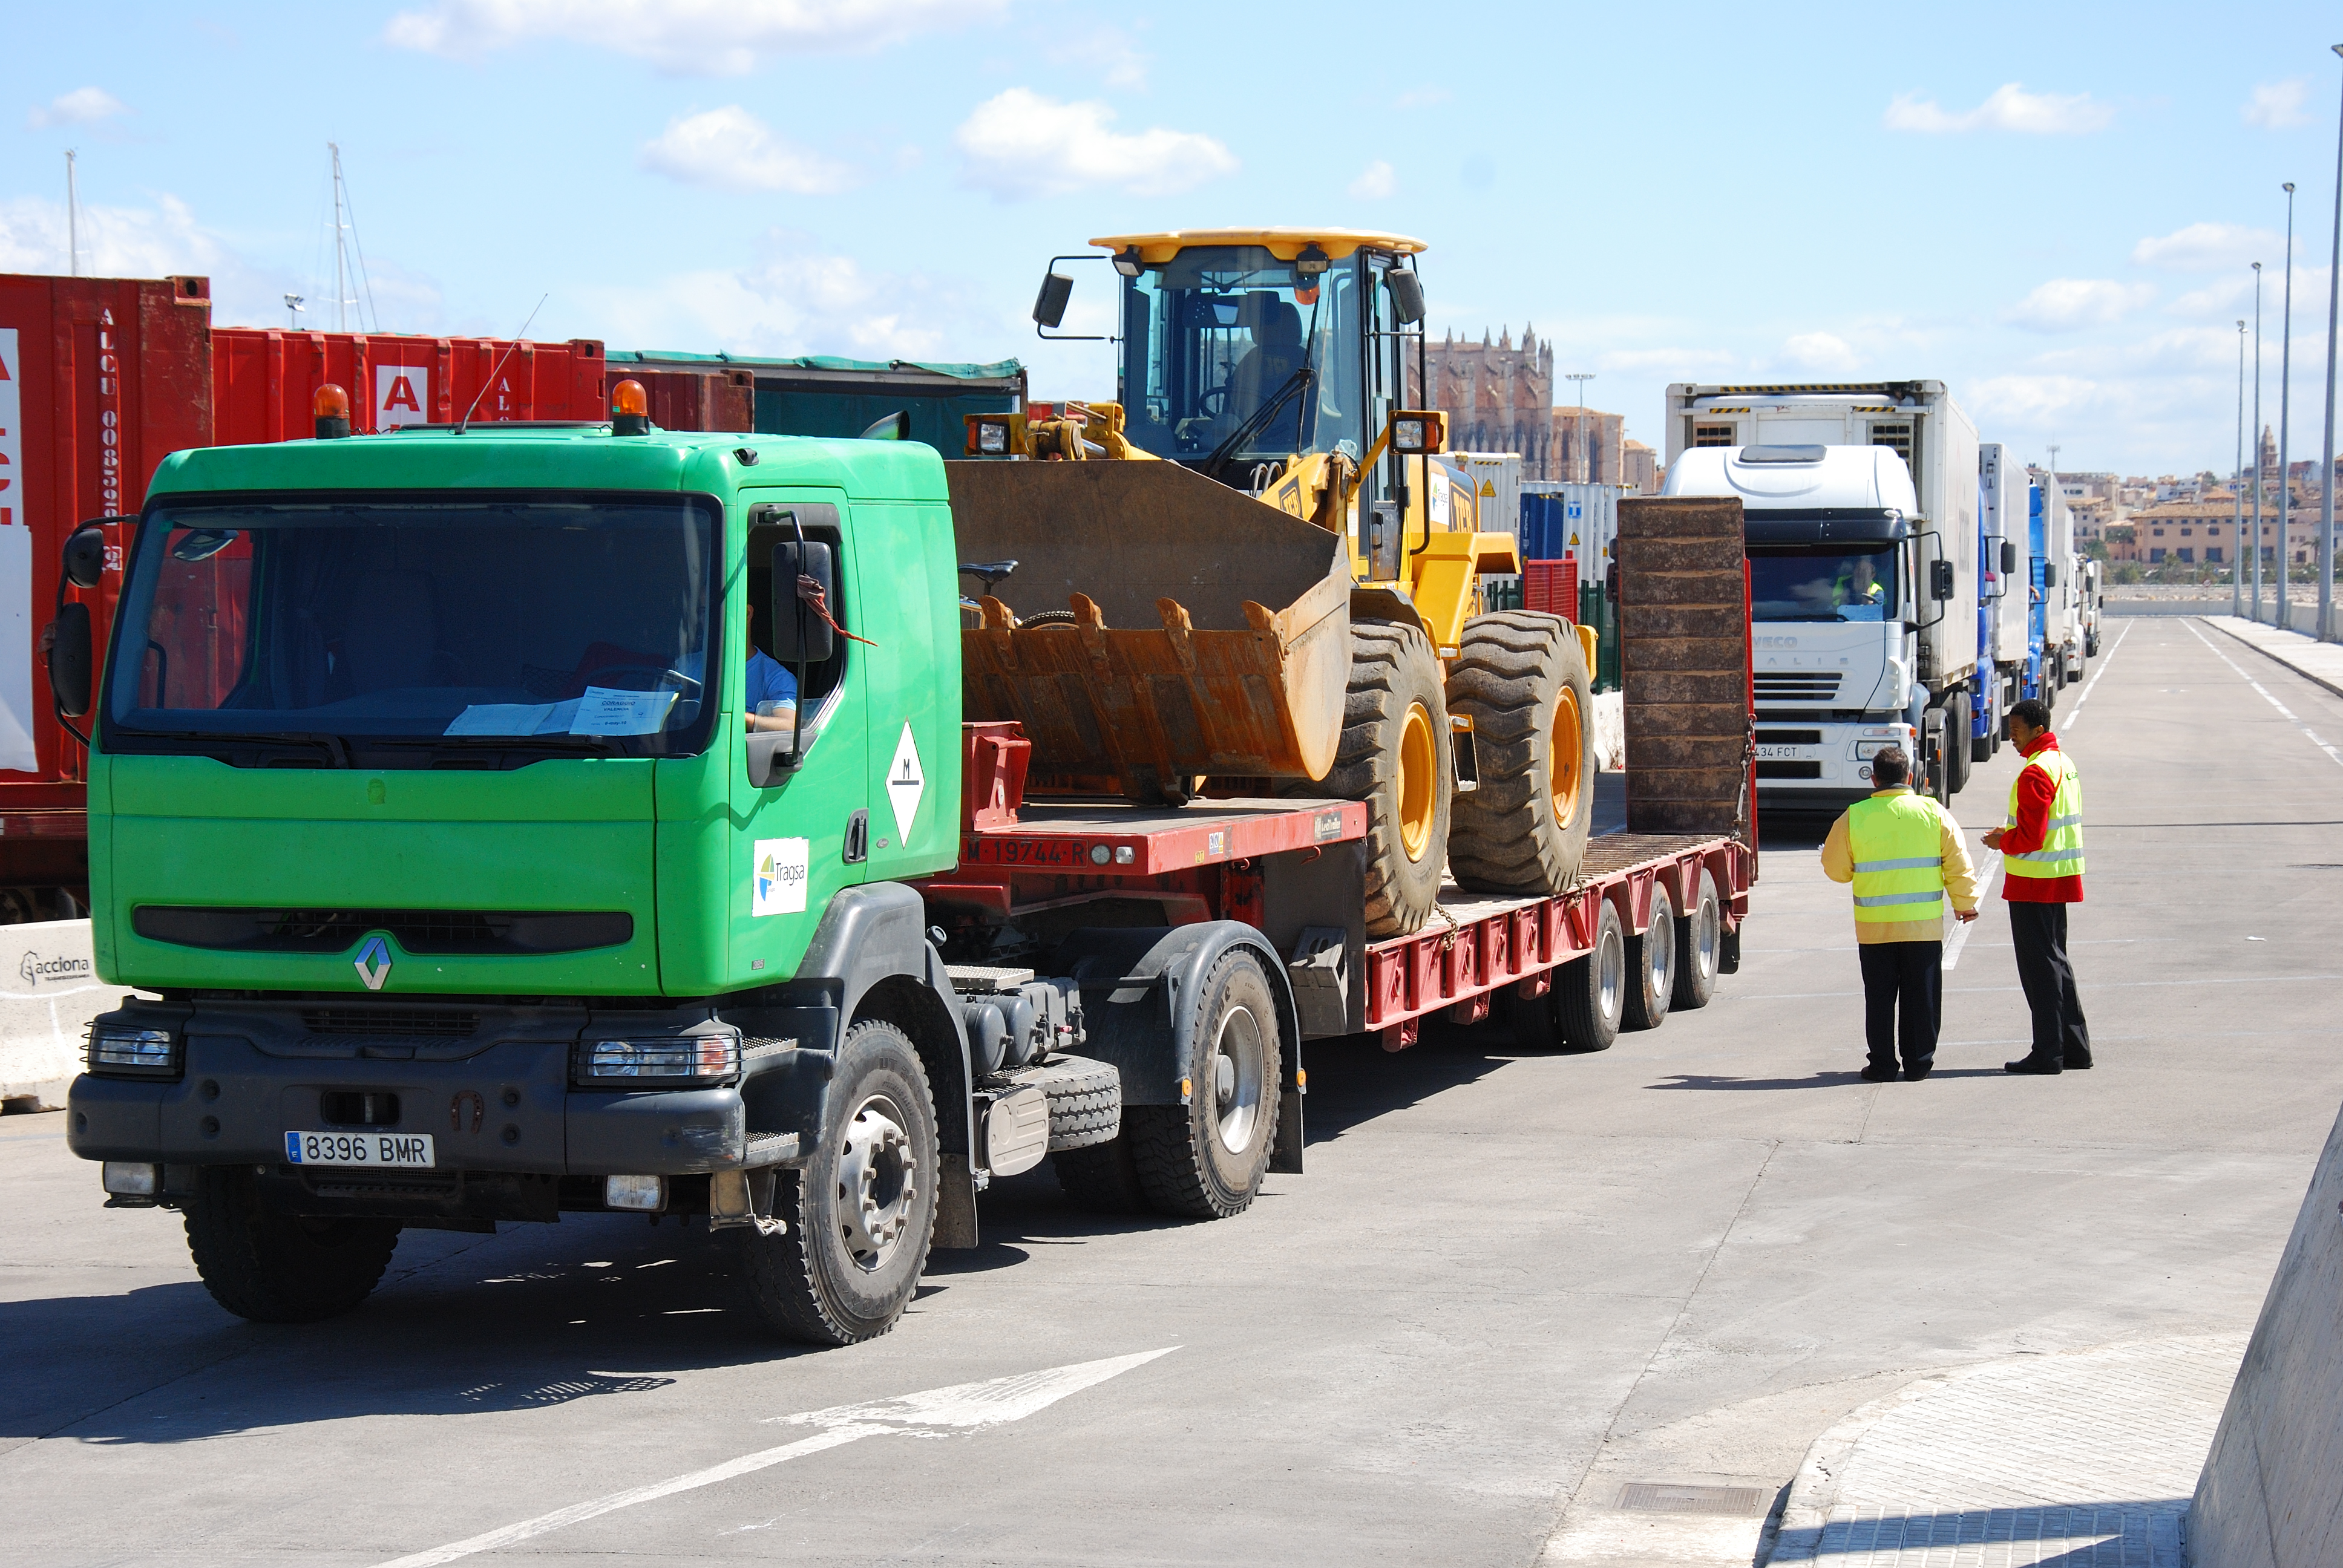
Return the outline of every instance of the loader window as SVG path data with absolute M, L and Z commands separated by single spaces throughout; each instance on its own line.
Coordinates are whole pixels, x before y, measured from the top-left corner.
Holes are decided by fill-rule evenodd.
M 120 604 L 116 657 L 128 678 L 110 679 L 106 720 L 112 736 L 325 736 L 377 746 L 423 741 L 662 756 L 702 748 L 719 692 L 705 655 L 714 631 L 715 503 L 686 496 L 578 498 L 504 493 L 157 506 L 143 525 Z
M 1242 437 L 1226 460 L 1238 472 L 1262 461 L 1349 444 L 1353 454 L 1361 449 L 1357 258 L 1335 264 L 1312 280 L 1258 246 L 1195 247 L 1126 283 L 1123 382 L 1127 436 L 1156 456 L 1201 465 L 1235 436 Z
M 1879 621 L 1895 619 L 1901 611 L 1896 573 L 1897 548 L 1890 543 L 1870 549 L 1830 548 L 1749 551 L 1753 619 L 1759 621 Z

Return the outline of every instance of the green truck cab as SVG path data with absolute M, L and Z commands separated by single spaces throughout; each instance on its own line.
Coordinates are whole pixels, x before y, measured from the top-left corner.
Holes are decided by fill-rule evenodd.
M 988 1175 L 1032 1166 L 1051 1148 L 1045 1101 L 1070 1085 L 1114 1111 L 1115 1069 L 1048 1050 L 1081 1042 L 1079 987 L 1016 977 L 983 1007 L 955 991 L 910 879 L 950 869 L 958 858 L 962 754 L 958 568 L 942 462 L 923 445 L 658 432 L 621 416 L 613 426 L 421 427 L 371 437 L 181 452 L 156 473 L 125 570 L 105 678 L 87 716 L 94 937 L 101 977 L 143 993 L 97 1019 L 67 1117 L 71 1148 L 104 1166 L 111 1204 L 183 1210 L 196 1261 L 217 1300 L 249 1319 L 300 1322 L 347 1310 L 380 1279 L 402 1226 L 479 1230 L 577 1211 L 697 1214 L 740 1232 L 752 1298 L 777 1332 L 835 1344 L 885 1332 L 910 1299 L 930 1244 L 974 1246 L 976 1191 Z M 795 725 L 752 711 L 751 650 L 774 657 L 796 685 Z M 1021 1057 L 1056 1064 L 1045 1087 L 1004 1070 Z

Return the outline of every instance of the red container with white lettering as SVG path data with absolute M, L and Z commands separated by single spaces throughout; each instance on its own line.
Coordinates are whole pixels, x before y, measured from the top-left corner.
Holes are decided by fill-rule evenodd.
M 557 343 L 396 335 L 301 332 L 224 327 L 212 332 L 215 418 L 211 443 L 236 446 L 313 437 L 313 398 L 317 387 L 331 382 L 348 393 L 354 434 L 374 433 L 409 424 L 447 424 L 468 417 L 478 423 L 538 420 L 606 419 L 604 345 L 589 338 Z
M 75 916 L 86 879 L 83 748 L 57 726 L 39 638 L 55 613 L 63 541 L 84 520 L 136 514 L 158 462 L 171 451 L 208 444 L 213 427 L 209 288 L 201 276 L 141 280 L 0 275 L 0 922 Z M 67 591 L 91 608 L 96 646 L 102 649 L 119 585 L 126 525 L 108 525 L 106 568 L 96 588 Z

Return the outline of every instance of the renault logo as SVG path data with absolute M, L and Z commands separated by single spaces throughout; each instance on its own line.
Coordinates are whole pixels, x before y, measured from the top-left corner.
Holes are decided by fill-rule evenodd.
M 368 991 L 380 991 L 390 973 L 393 966 L 385 939 L 377 934 L 368 941 L 353 964 Z

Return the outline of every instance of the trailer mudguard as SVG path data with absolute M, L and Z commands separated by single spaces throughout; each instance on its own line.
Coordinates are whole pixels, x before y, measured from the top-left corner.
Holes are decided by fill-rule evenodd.
M 1272 1170 L 1299 1172 L 1302 1156 L 1301 1040 L 1296 1010 L 1282 960 L 1263 933 L 1241 922 L 1220 920 L 1171 928 L 1099 929 L 1078 931 L 1066 939 L 1051 960 L 1054 971 L 1072 977 L 1082 991 L 1086 1056 L 1115 1064 L 1121 1076 L 1123 1103 L 1130 1105 L 1182 1104 L 1182 1080 L 1193 1078 L 1197 1021 L 1192 1007 L 1213 965 L 1232 950 L 1251 950 L 1269 976 L 1283 1047 L 1279 1125 Z

